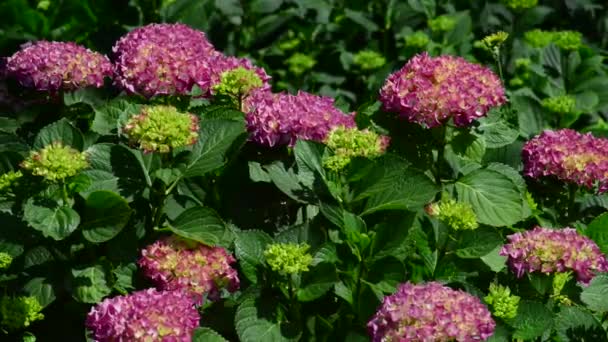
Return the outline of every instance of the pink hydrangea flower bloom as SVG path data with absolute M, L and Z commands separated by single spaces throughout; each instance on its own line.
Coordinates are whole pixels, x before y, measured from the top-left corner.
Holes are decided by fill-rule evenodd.
M 212 300 L 218 299 L 223 288 L 232 293 L 239 288 L 238 272 L 229 265 L 237 260 L 223 248 L 206 246 L 195 242 L 187 242 L 174 237 L 168 237 L 160 240 L 142 250 L 142 255 L 138 263 L 145 275 L 153 281 L 160 290 L 181 290 L 187 292 L 198 304 L 202 303 L 203 295 L 207 295 Z
M 574 271 L 580 283 L 588 284 L 595 275 L 595 272 L 608 272 L 608 261 L 595 242 L 588 238 L 577 233 L 576 229 L 568 228 L 555 230 L 539 227 L 532 230 L 508 236 L 509 242 L 501 248 L 500 255 L 508 256 L 508 263 L 517 276 L 521 278 L 525 273 L 538 272 L 548 273 Z
M 429 128 L 441 125 L 451 118 L 456 126 L 467 126 L 477 119 L 486 115 L 489 110 L 506 102 L 505 91 L 500 79 L 488 68 L 480 65 L 471 63 L 459 57 L 449 56 L 431 57 L 425 52 L 414 57 L 406 63 L 404 67 L 389 76 L 380 92 L 380 100 L 383 104 L 384 110 L 397 113 L 408 121 L 420 124 Z
M 533 178 L 539 178 L 545 176 L 553 176 L 560 180 L 574 183 L 592 189 L 597 186 L 598 192 L 602 193 L 608 191 L 608 139 L 594 137 L 591 133 L 582 134 L 570 129 L 563 129 L 555 131 L 546 131 L 526 143 L 522 151 L 522 157 L 524 164 L 524 175 Z
M 17 80 L 22 86 L 40 91 L 46 91 L 54 93 L 60 90 L 71 91 L 86 87 L 102 87 L 104 83 L 104 77 L 113 77 L 113 69 L 112 65 L 107 57 L 71 42 L 56 42 L 41 41 L 25 44 L 23 48 L 7 59 L 6 70 L 7 77 Z
M 154 289 L 141 290 L 128 295 L 106 299 L 91 309 L 86 319 L 86 326 L 92 333 L 93 339 L 98 342 L 130 341 L 131 342 L 191 342 L 194 328 L 199 326 L 200 315 L 189 297 L 181 292 L 159 292 Z
M 331 129 L 341 126 L 348 127 L 356 127 L 353 114 L 345 114 L 334 106 L 334 99 L 315 95 L 301 91 L 294 95 L 286 93 L 273 94 L 266 91 L 257 91 L 247 98 L 244 105 L 248 129 L 250 133 L 250 140 L 264 146 L 272 147 L 287 144 L 292 147 L 298 139 L 324 142 Z
M 182 24 L 152 24 L 136 29 L 128 33 L 119 40 L 113 48 L 115 58 L 116 84 L 130 93 L 136 93 L 149 98 L 158 95 L 184 95 L 189 93 L 195 84 L 206 92 L 210 84 L 211 70 L 209 62 L 212 57 L 219 54 L 207 39 L 204 33 Z
M 494 333 L 495 323 L 488 309 L 478 298 L 459 290 L 455 290 L 436 282 L 430 282 L 422 284 L 413 284 L 409 282 L 401 285 L 395 294 L 385 297 L 382 305 L 368 324 L 368 329 L 373 342 L 396 341 L 455 341 L 464 342 L 486 340 Z

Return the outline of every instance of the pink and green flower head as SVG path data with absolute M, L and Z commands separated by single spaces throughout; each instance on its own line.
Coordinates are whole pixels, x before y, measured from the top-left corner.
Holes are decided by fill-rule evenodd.
M 99 88 L 103 86 L 105 77 L 112 78 L 114 68 L 107 57 L 71 42 L 56 42 L 40 41 L 35 43 L 24 45 L 23 49 L 8 58 L 6 66 L 7 76 L 18 81 L 22 86 L 40 91 L 55 93 L 59 91 L 71 91 L 86 87 L 92 87 Z
M 209 89 L 211 78 L 211 71 L 210 60 L 218 53 L 207 39 L 204 33 L 182 24 L 151 24 L 130 31 L 117 42 L 113 48 L 115 60 L 116 84 L 127 92 L 138 94 L 148 98 L 159 95 L 187 95 L 192 89 L 195 84 L 205 91 Z
M 309 267 L 313 260 L 312 255 L 308 253 L 309 245 L 304 243 L 303 244 L 285 243 L 277 243 L 268 245 L 264 252 L 264 256 L 267 263 L 273 271 L 280 273 L 278 274 L 287 275 L 296 274 L 308 271 Z
M 43 308 L 35 297 L 29 297 L 21 296 L 19 297 L 3 296 L 0 299 L 0 316 L 1 318 L 0 325 L 10 331 L 17 331 L 29 327 L 33 322 L 44 319 L 44 316 L 41 312 Z
M 455 125 L 461 127 L 470 125 L 473 121 L 486 115 L 489 110 L 506 102 L 505 91 L 500 79 L 489 69 L 480 65 L 471 63 L 459 57 L 447 56 L 431 57 L 425 52 L 412 58 L 403 68 L 389 76 L 380 92 L 380 97 L 384 110 L 397 113 L 403 118 L 411 122 L 419 124 L 428 128 L 439 126 L 452 119 Z
M 524 175 L 531 178 L 553 177 L 565 182 L 572 183 L 591 189 L 596 189 L 600 193 L 606 192 L 608 188 L 608 139 L 595 137 L 590 133 L 583 134 L 570 129 L 563 129 L 555 131 L 545 131 L 525 144 L 522 150 L 522 157 L 524 165 Z
M 390 137 L 380 135 L 372 131 L 364 130 L 359 130 L 356 128 L 349 128 L 341 126 L 332 130 L 327 137 L 326 144 L 332 151 L 332 155 L 328 157 L 323 161 L 323 165 L 327 168 L 337 172 L 343 169 L 350 163 L 353 158 L 358 157 L 362 157 L 372 159 L 381 156 L 386 150 L 390 141 Z
M 517 314 L 520 298 L 520 296 L 512 295 L 509 287 L 507 287 L 493 283 L 489 286 L 489 294 L 484 299 L 492 308 L 492 312 L 494 316 L 508 320 L 514 318 Z
M 458 341 L 469 342 L 486 340 L 494 334 L 495 324 L 488 309 L 478 298 L 460 290 L 455 290 L 436 282 L 431 282 L 420 284 L 413 284 L 409 282 L 401 285 L 393 295 L 385 297 L 381 306 L 367 325 L 372 342 L 415 341 L 435 341 L 439 342 Z
M 527 273 L 538 272 L 548 274 L 572 271 L 576 276 L 578 281 L 584 284 L 588 284 L 596 273 L 608 272 L 608 261 L 595 242 L 587 237 L 581 235 L 573 228 L 553 229 L 537 227 L 532 230 L 507 236 L 510 242 L 502 247 L 500 254 L 507 257 L 510 268 L 520 277 Z
M 143 107 L 141 113 L 132 117 L 126 124 L 123 130 L 133 143 L 137 143 L 141 149 L 147 152 L 151 152 L 168 153 L 175 149 L 193 145 L 198 141 L 199 119 L 193 114 L 179 112 L 176 108 L 171 106 L 158 105 Z
M 234 292 L 238 289 L 240 284 L 237 272 L 231 265 L 236 262 L 235 258 L 223 248 L 206 246 L 202 244 L 173 237 L 168 237 L 160 240 L 142 250 L 138 264 L 146 276 L 153 281 L 159 290 L 180 290 L 187 293 L 198 303 L 202 303 L 203 297 L 206 296 L 212 300 L 216 300 L 220 298 L 222 291 Z
M 126 296 L 120 296 L 106 299 L 92 308 L 87 316 L 85 325 L 91 332 L 94 340 L 100 342 L 128 341 L 133 342 L 162 342 L 166 341 L 183 342 L 191 342 L 194 329 L 198 327 L 200 318 L 198 311 L 189 296 L 179 291 L 158 291 L 153 288 L 135 292 Z
M 42 177 L 49 181 L 61 181 L 65 179 L 76 175 L 89 166 L 86 153 L 77 150 L 60 142 L 54 142 L 38 151 L 32 151 L 28 157 L 20 164 L 22 168 L 30 171 L 33 175 Z

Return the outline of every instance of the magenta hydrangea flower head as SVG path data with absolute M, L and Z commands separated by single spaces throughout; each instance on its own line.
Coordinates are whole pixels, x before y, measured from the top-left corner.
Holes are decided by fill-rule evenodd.
M 107 57 L 71 42 L 58 42 L 40 41 L 38 42 L 25 44 L 21 50 L 17 52 L 7 60 L 6 67 L 7 76 L 18 81 L 22 86 L 40 91 L 47 91 L 53 93 L 61 90 L 70 91 L 86 87 L 94 87 L 98 88 L 103 86 L 105 77 L 113 77 L 113 66 Z
M 287 144 L 292 147 L 298 139 L 324 142 L 331 130 L 337 127 L 355 127 L 354 115 L 344 113 L 334 106 L 334 100 L 328 97 L 323 97 L 300 91 L 295 95 L 284 93 L 273 94 L 266 91 L 256 91 L 245 100 L 244 109 L 246 113 L 247 124 L 251 140 L 258 144 L 270 147 Z
M 138 263 L 145 275 L 149 278 L 162 290 L 181 290 L 187 292 L 198 303 L 202 303 L 203 295 L 207 295 L 212 301 L 219 298 L 223 289 L 232 292 L 236 291 L 240 284 L 237 271 L 229 265 L 236 262 L 235 258 L 223 248 L 206 246 L 195 242 L 191 242 L 175 237 L 168 237 L 160 240 L 142 250 L 142 255 Z
M 135 292 L 126 296 L 120 296 L 106 299 L 91 309 L 86 319 L 86 326 L 92 333 L 93 339 L 98 342 L 130 341 L 135 342 L 159 342 L 163 341 L 188 342 L 192 340 L 193 330 L 199 326 L 200 316 L 191 299 L 184 293 L 177 291 L 167 291 L 160 292 L 154 289 L 148 289 Z
M 149 98 L 158 95 L 187 95 L 195 84 L 205 90 L 209 87 L 211 70 L 209 64 L 210 58 L 218 53 L 207 39 L 204 33 L 182 24 L 151 24 L 136 29 L 128 33 L 119 40 L 113 48 L 115 58 L 116 84 L 128 92 L 142 95 Z
M 526 273 L 537 272 L 549 273 L 573 271 L 581 283 L 588 284 L 597 272 L 608 272 L 608 261 L 595 242 L 587 237 L 580 235 L 574 228 L 555 229 L 537 227 L 532 230 L 508 235 L 509 243 L 504 245 L 499 254 L 508 257 L 509 266 L 519 278 Z
M 594 137 L 591 133 L 582 134 L 570 129 L 564 129 L 555 131 L 548 130 L 527 142 L 523 148 L 522 155 L 525 175 L 532 178 L 539 178 L 545 176 L 553 176 L 560 180 L 574 183 L 592 189 L 596 187 L 599 193 L 607 192 L 608 188 L 608 139 Z
M 506 102 L 505 91 L 499 77 L 488 68 L 477 64 L 471 63 L 459 57 L 449 56 L 431 57 L 425 52 L 414 57 L 406 63 L 404 67 L 389 76 L 380 92 L 380 100 L 383 104 L 384 110 L 397 113 L 407 120 L 429 128 L 441 125 L 452 117 L 456 126 L 466 126 L 475 120 L 486 115 L 489 110 Z
M 459 290 L 455 290 L 436 282 L 431 282 L 420 284 L 413 284 L 408 282 L 400 286 L 395 294 L 385 297 L 382 305 L 368 324 L 368 330 L 373 342 L 404 341 L 457 341 L 462 342 L 486 340 L 494 333 L 495 323 L 488 309 L 478 298 Z

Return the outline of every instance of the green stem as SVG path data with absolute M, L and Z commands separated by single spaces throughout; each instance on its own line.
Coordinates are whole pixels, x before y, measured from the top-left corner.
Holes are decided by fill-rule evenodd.
M 61 182 L 62 193 L 62 197 L 64 202 L 64 205 L 66 205 L 69 203 L 69 199 L 67 191 L 67 187 L 65 182 L 63 179 Z
M 569 184 L 568 189 L 569 191 L 568 195 L 567 214 L 567 218 L 570 223 L 574 221 L 575 211 L 575 203 L 577 190 L 577 186 L 574 184 Z

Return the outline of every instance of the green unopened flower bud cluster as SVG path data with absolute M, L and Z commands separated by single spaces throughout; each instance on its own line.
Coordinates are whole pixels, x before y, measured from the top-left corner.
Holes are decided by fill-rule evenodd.
M 528 58 L 517 58 L 515 61 L 515 71 L 516 76 L 512 78 L 509 82 L 511 86 L 515 87 L 519 87 L 524 86 L 526 82 L 530 79 L 531 75 L 530 71 L 530 67 L 532 63 L 532 60 Z
M 431 41 L 428 35 L 422 31 L 417 31 L 405 37 L 405 45 L 408 47 L 419 49 L 425 48 L 430 42 Z
M 389 142 L 389 138 L 367 130 L 359 130 L 355 128 L 348 128 L 340 126 L 329 133 L 325 144 L 333 151 L 333 155 L 324 159 L 324 166 L 328 169 L 336 171 L 340 171 L 350 163 L 353 158 L 358 157 L 363 157 L 372 159 L 381 155 L 385 152 Z
M 431 216 L 435 216 L 454 230 L 473 230 L 479 227 L 478 226 L 477 217 L 470 204 L 462 202 L 458 202 L 453 199 L 446 199 L 448 200 L 443 200 L 437 203 L 434 203 L 427 207 L 427 211 Z
M 286 60 L 287 66 L 288 64 L 289 71 L 296 75 L 300 75 L 312 69 L 316 64 L 316 60 L 312 56 L 301 53 L 296 53 Z
M 561 294 L 561 293 L 567 282 L 573 279 L 572 272 L 568 271 L 569 272 L 559 272 L 554 274 L 552 284 L 552 288 L 553 292 L 552 297 L 556 300 L 565 305 L 571 305 L 572 301 L 565 295 Z
M 12 256 L 7 253 L 3 252 L 0 252 L 0 270 L 6 269 L 9 268 L 13 260 Z
M 542 107 L 547 110 L 553 113 L 560 114 L 567 114 L 575 112 L 576 103 L 575 99 L 571 96 L 567 95 L 562 95 L 560 96 L 550 97 L 542 100 Z
M 199 124 L 198 119 L 195 115 L 182 113 L 172 106 L 159 106 L 144 107 L 139 115 L 134 116 L 128 121 L 123 130 L 129 137 L 132 141 L 137 143 L 144 152 L 152 152 L 167 153 L 174 149 L 195 144 L 198 139 Z
M 38 151 L 33 151 L 21 164 L 21 168 L 31 171 L 33 175 L 44 177 L 47 181 L 59 181 L 74 176 L 89 166 L 86 154 L 75 149 L 60 142 L 54 142 Z
M 511 294 L 510 288 L 492 283 L 489 289 L 489 294 L 484 299 L 488 304 L 492 306 L 492 312 L 495 317 L 506 319 L 513 319 L 517 314 L 518 307 L 521 297 Z
M 5 296 L 0 299 L 0 314 L 1 318 L 0 325 L 10 331 L 14 331 L 26 328 L 31 325 L 34 321 L 41 320 L 45 317 L 41 312 L 43 308 L 35 297 L 26 297 L 22 296 L 18 297 L 13 297 Z
M 553 43 L 558 47 L 564 50 L 578 50 L 583 44 L 582 39 L 582 35 L 580 32 L 567 30 L 563 31 L 557 31 L 553 32 L 536 29 L 527 32 L 524 34 L 524 38 L 527 43 L 533 47 L 538 48 L 543 48 L 547 46 L 551 43 Z
M 0 193 L 3 193 L 8 191 L 14 186 L 15 186 L 18 181 L 23 175 L 21 171 L 10 171 L 6 173 L 1 175 L 0 176 Z
M 371 50 L 363 50 L 358 52 L 358 53 L 354 55 L 354 64 L 358 66 L 361 70 L 372 70 L 377 69 L 381 67 L 386 64 L 386 59 L 379 53 L 375 51 Z
M 247 69 L 243 67 L 236 67 L 238 68 L 223 72 L 220 77 L 220 82 L 212 88 L 216 94 L 223 95 L 238 99 L 249 93 L 254 89 L 259 88 L 263 86 L 263 82 L 254 70 Z
M 456 21 L 451 16 L 447 15 L 442 15 L 428 21 L 428 25 L 430 29 L 434 32 L 447 32 L 451 30 L 455 27 L 456 23 Z
M 538 5 L 538 0 L 503 0 L 503 3 L 508 7 L 514 10 L 520 10 L 532 8 Z
M 308 244 L 280 243 L 270 244 L 264 252 L 264 255 L 267 263 L 273 271 L 277 272 L 283 275 L 287 275 L 300 273 L 308 271 L 309 267 L 312 262 L 312 255 L 308 253 L 310 247 Z
M 509 36 L 509 34 L 503 31 L 499 31 L 489 35 L 485 37 L 481 40 L 481 46 L 482 48 L 496 56 L 499 54 L 500 47 L 505 43 Z

